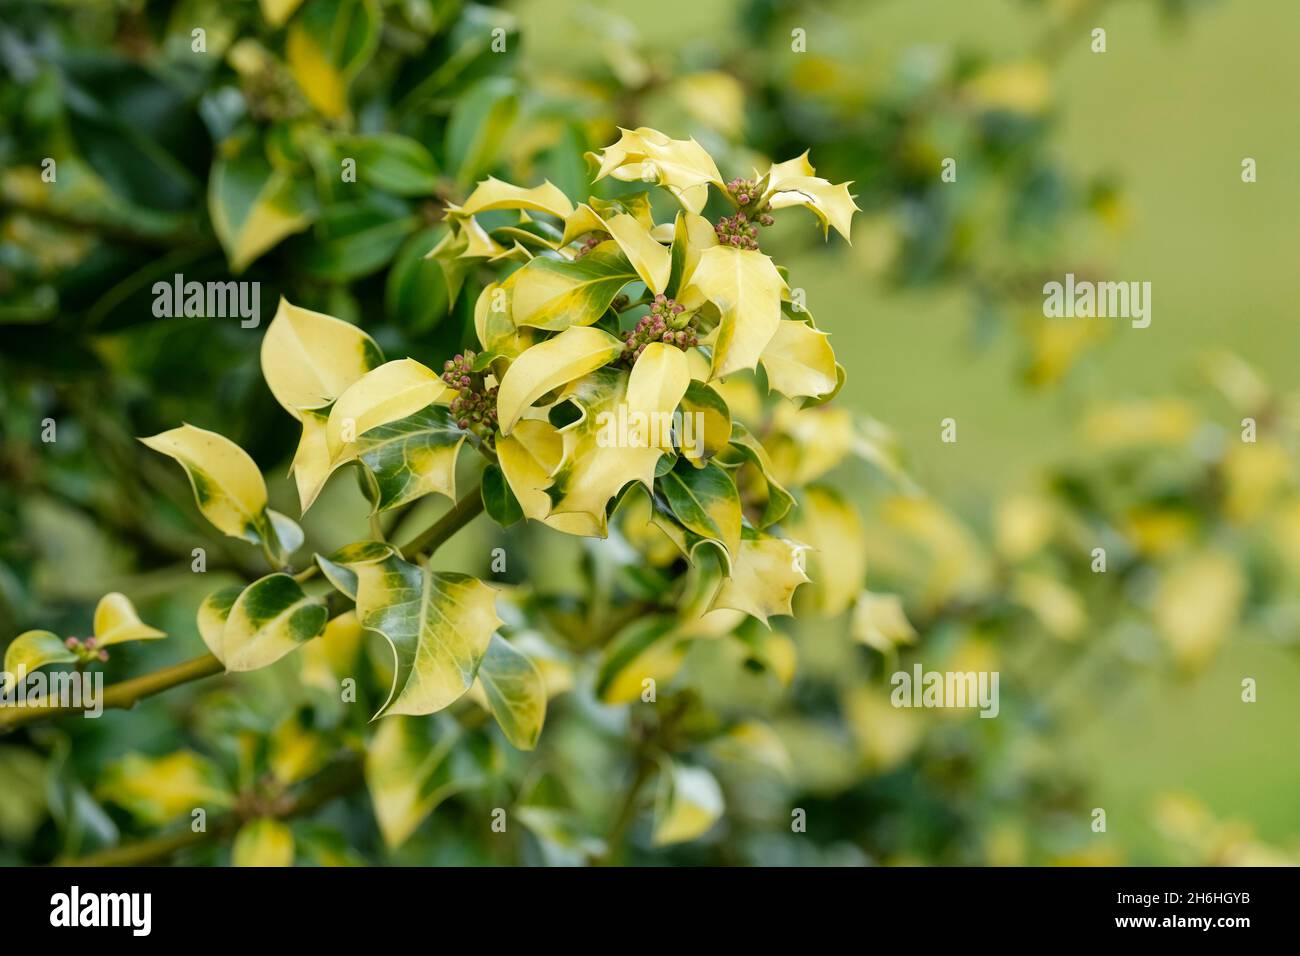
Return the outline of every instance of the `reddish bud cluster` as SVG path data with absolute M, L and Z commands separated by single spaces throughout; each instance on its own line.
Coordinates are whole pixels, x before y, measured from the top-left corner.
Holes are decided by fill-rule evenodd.
M 444 371 L 441 377 L 445 384 L 458 391 L 449 408 L 452 417 L 460 428 L 472 432 L 485 441 L 491 441 L 497 428 L 497 387 L 487 387 L 483 373 L 474 371 L 475 353 L 468 350 L 463 354 L 458 354 L 444 363 Z
M 685 310 L 683 306 L 662 294 L 657 294 L 648 313 L 639 321 L 636 327 L 625 335 L 625 344 L 622 358 L 630 366 L 639 358 L 646 346 L 653 342 L 663 342 L 684 350 L 698 344 L 693 318 L 684 315 Z
M 65 642 L 65 646 L 77 655 L 81 664 L 96 660 L 105 662 L 110 658 L 106 649 L 97 649 L 97 641 L 93 636 L 80 640 L 74 637 L 68 637 Z
M 735 179 L 726 184 L 728 193 L 740 208 L 734 215 L 720 219 L 714 227 L 717 240 L 721 244 L 748 250 L 758 250 L 757 226 L 770 226 L 774 221 L 768 210 L 768 204 L 762 200 L 757 184 L 751 180 Z
M 593 250 L 595 247 L 611 238 L 610 234 L 602 231 L 597 231 L 588 234 L 583 240 L 576 253 L 576 258 L 581 258 Z

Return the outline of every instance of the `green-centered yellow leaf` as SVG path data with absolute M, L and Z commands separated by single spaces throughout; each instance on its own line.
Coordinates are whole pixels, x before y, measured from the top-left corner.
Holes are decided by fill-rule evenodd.
M 804 489 L 800 506 L 793 511 L 784 528 L 796 539 L 809 546 L 810 590 L 817 612 L 824 616 L 833 617 L 847 609 L 862 587 L 866 572 L 866 535 L 861 519 L 853 505 L 836 490 L 828 486 L 811 485 Z
M 288 867 L 293 865 L 294 855 L 294 841 L 292 832 L 286 824 L 270 818 L 262 817 L 248 821 L 240 828 L 233 841 L 231 864 L 237 867 Z
M 742 611 L 767 624 L 770 615 L 788 615 L 792 613 L 791 603 L 795 590 L 808 580 L 805 570 L 804 545 L 790 540 L 745 529 L 737 558 L 733 563 L 731 576 L 723 581 L 713 604 L 714 608 L 729 608 Z
M 773 464 L 764 445 L 740 421 L 732 421 L 731 448 L 726 457 L 729 462 L 733 461 L 742 469 L 737 478 L 738 487 L 750 488 L 746 482 L 762 482 L 761 496 L 755 496 L 762 501 L 763 507 L 761 514 L 753 516 L 754 523 L 761 529 L 780 521 L 788 514 L 794 503 L 793 496 L 775 479 Z M 747 474 L 744 466 L 750 466 L 753 470 Z
M 455 472 L 457 457 L 466 436 L 453 422 L 445 406 L 429 406 L 405 418 L 369 429 L 356 440 L 356 454 L 373 475 L 378 495 L 375 505 L 376 511 L 386 511 L 431 493 L 440 494 L 455 499 Z
M 256 543 L 266 539 L 269 520 L 266 516 L 267 491 L 261 474 L 251 457 L 232 441 L 217 433 L 186 424 L 141 440 L 147 447 L 171 457 L 181 464 L 189 478 L 198 507 L 212 525 L 227 535 Z
M 196 624 L 201 637 L 211 653 L 224 663 L 224 651 L 222 638 L 226 622 L 235 603 L 244 589 L 237 584 L 217 590 L 203 599 L 196 614 Z
M 405 842 L 424 820 L 444 799 L 482 782 L 471 769 L 457 764 L 455 748 L 460 732 L 453 720 L 430 720 L 396 716 L 380 723 L 366 751 L 365 777 L 380 831 L 388 849 L 395 849 Z
M 396 552 L 392 547 L 380 541 L 360 541 L 345 546 L 326 556 L 315 554 L 315 561 L 331 584 L 354 603 L 357 599 L 358 582 L 354 566 L 359 564 L 383 561 Z
M 357 380 L 383 363 L 382 351 L 367 333 L 350 323 L 296 306 L 281 298 L 275 317 L 266 331 L 261 348 L 261 365 L 264 378 L 270 390 L 282 407 L 296 418 L 303 419 L 303 411 L 326 408 Z
M 761 361 L 771 387 L 790 398 L 817 397 L 830 394 L 837 388 L 838 376 L 834 353 L 828 341 L 828 335 L 801 321 L 783 320 L 777 324 L 777 330 L 762 352 Z
M 589 326 L 601 318 L 624 286 L 638 278 L 636 271 L 613 242 L 604 242 L 580 258 L 573 260 L 536 257 L 509 277 L 506 284 L 510 287 L 512 316 L 515 324 L 555 331 L 581 326 Z
M 328 620 L 328 612 L 323 600 L 307 596 L 298 582 L 291 575 L 276 573 L 262 578 L 246 587 L 233 604 L 222 629 L 220 658 L 228 671 L 251 671 L 270 665 L 305 642 L 322 634 Z
M 682 460 L 673 469 L 655 480 L 656 489 L 666 501 L 677 519 L 688 529 L 705 538 L 720 542 L 734 561 L 741 547 L 742 515 L 740 497 L 734 482 L 725 468 L 711 462 L 698 469 Z
M 601 217 L 590 205 L 582 204 L 566 219 L 564 234 L 560 244 L 566 245 L 589 233 L 608 233 L 641 279 L 653 293 L 662 293 L 667 285 L 672 265 L 670 251 L 651 235 L 651 229 L 633 215 L 621 212 Z
M 121 806 L 142 822 L 153 825 L 161 825 L 182 816 L 188 816 L 196 809 L 210 810 L 233 805 L 233 796 L 219 769 L 208 759 L 188 750 L 182 750 L 155 759 L 138 753 L 131 753 L 109 765 L 96 789 L 97 796 Z
M 662 450 L 648 441 L 649 435 L 636 416 L 658 414 L 669 417 L 674 408 L 632 407 L 628 399 L 629 373 L 612 367 L 597 370 L 575 384 L 571 398 L 581 411 L 581 417 L 559 431 L 563 441 L 563 454 L 547 493 L 551 500 L 551 514 L 577 513 L 590 516 L 597 523 L 601 537 L 606 533 L 608 504 L 629 482 L 638 481 L 650 489 Z
M 308 0 L 300 15 L 289 25 L 284 51 L 290 71 L 309 103 L 328 118 L 337 119 L 348 114 L 347 91 L 352 78 L 370 58 L 379 43 L 380 14 L 374 0 Z
M 251 138 L 223 148 L 214 163 L 209 181 L 208 202 L 213 229 L 226 253 L 232 272 L 236 275 L 286 237 L 307 228 L 316 216 L 309 183 L 294 180 L 288 173 L 272 167 L 265 157 L 260 139 Z
M 543 522 L 557 531 L 582 536 L 599 536 L 601 524 L 592 516 L 580 513 L 550 514 L 551 502 L 546 490 L 552 482 L 551 475 L 563 457 L 563 438 L 555 427 L 545 420 L 525 419 L 519 421 L 510 435 L 498 437 L 496 448 L 500 466 L 503 474 L 527 518 Z
M 452 216 L 470 216 L 491 210 L 520 209 L 547 213 L 562 219 L 569 217 L 573 211 L 572 203 L 559 188 L 547 181 L 541 185 L 531 188 L 520 187 L 490 177 L 478 184 L 462 206 L 448 206 L 448 214 Z
M 494 631 L 500 623 L 495 610 L 495 590 L 472 577 L 460 574 L 435 572 L 393 556 L 381 561 L 350 565 L 357 578 L 357 611 L 362 625 L 381 634 L 391 645 L 394 656 L 394 676 L 389 695 L 376 716 L 429 714 L 445 708 L 470 689 Z
M 161 638 L 167 636 L 164 632 L 145 624 L 140 618 L 130 600 L 121 593 L 113 592 L 106 595 L 98 602 L 93 619 L 93 630 L 97 645 L 104 647 L 129 641 Z
M 477 682 L 487 706 L 509 742 L 520 750 L 534 750 L 545 719 L 547 694 L 540 671 L 531 659 L 499 635 L 493 635 L 478 671 Z
M 4 660 L 3 686 L 0 690 L 6 692 L 19 680 L 43 666 L 58 663 L 74 663 L 77 657 L 59 636 L 47 630 L 30 630 L 14 638 L 6 649 Z
M 607 645 L 597 673 L 595 692 L 601 701 L 608 704 L 621 704 L 639 700 L 647 688 L 646 681 L 654 681 L 657 696 L 660 686 L 670 682 L 680 668 L 686 653 L 686 643 L 678 639 L 675 618 L 668 616 L 648 616 L 640 618 L 625 626 Z
M 388 362 L 369 372 L 346 389 L 331 408 L 326 427 L 326 445 L 333 466 L 352 459 L 357 453 L 356 441 L 369 430 L 404 418 L 450 395 L 450 391 L 435 372 L 417 361 L 408 358 Z
M 596 180 L 608 175 L 623 181 L 639 181 L 656 184 L 668 190 L 688 211 L 699 214 L 707 201 L 709 184 L 723 186 L 721 176 L 712 158 L 695 140 L 674 140 L 653 129 L 642 127 L 635 130 L 622 129 L 619 141 L 603 150 L 597 158 L 599 165 Z
M 661 773 L 659 789 L 656 801 L 653 845 L 662 846 L 694 840 L 703 835 L 721 818 L 724 810 L 723 794 L 717 781 L 709 771 L 701 767 L 688 766 L 670 761 Z
M 722 315 L 714 340 L 710 378 L 723 377 L 741 369 L 754 369 L 781 322 L 781 293 L 786 284 L 769 257 L 760 252 L 724 246 L 714 246 L 703 250 L 690 282 L 690 287 L 715 304 Z
M 584 326 L 572 326 L 555 336 L 528 349 L 513 361 L 501 380 L 498 393 L 498 421 L 502 435 L 509 435 L 515 424 L 534 401 L 551 390 L 568 383 L 608 363 L 623 351 L 623 342 L 603 330 Z
M 539 330 L 528 327 L 516 327 L 512 316 L 511 299 L 514 284 L 493 282 L 486 285 L 476 301 L 474 316 L 476 334 L 484 350 L 512 359 L 536 343 L 541 334 Z
M 702 382 L 692 379 L 679 404 L 682 420 L 682 454 L 692 465 L 699 467 L 725 449 L 731 440 L 732 426 L 731 411 L 725 400 L 714 389 Z

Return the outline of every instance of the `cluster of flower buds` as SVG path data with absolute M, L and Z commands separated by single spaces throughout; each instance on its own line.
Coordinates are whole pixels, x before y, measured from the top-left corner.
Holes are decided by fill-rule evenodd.
M 748 250 L 758 250 L 757 226 L 770 226 L 774 221 L 768 210 L 768 204 L 763 201 L 757 184 L 751 180 L 735 179 L 727 183 L 727 191 L 740 208 L 734 215 L 720 219 L 714 227 L 718 243 Z
M 464 354 L 458 354 L 444 363 L 443 381 L 458 392 L 450 405 L 450 414 L 460 428 L 472 432 L 485 441 L 491 442 L 497 427 L 497 387 L 487 387 L 483 373 L 474 371 L 475 352 L 467 350 Z
M 672 345 L 684 350 L 699 344 L 694 324 L 694 317 L 685 315 L 685 307 L 662 294 L 656 294 L 650 310 L 626 336 L 622 358 L 629 365 L 634 364 L 646 347 L 654 341 Z
M 595 231 L 586 235 L 579 247 L 576 253 L 576 258 L 582 258 L 600 244 L 612 238 L 609 233 L 601 231 Z
M 65 642 L 65 646 L 71 651 L 77 655 L 79 663 L 87 663 L 94 661 L 106 662 L 109 658 L 107 650 L 97 648 L 97 640 L 92 636 L 81 640 L 75 637 L 68 637 Z

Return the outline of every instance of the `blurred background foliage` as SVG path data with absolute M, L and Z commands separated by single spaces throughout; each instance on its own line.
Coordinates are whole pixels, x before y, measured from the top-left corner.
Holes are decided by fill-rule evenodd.
M 823 246 L 806 220 L 780 221 L 768 240 L 850 373 L 834 407 L 764 416 L 748 381 L 728 383 L 728 403 L 751 410 L 781 481 L 799 489 L 801 516 L 789 533 L 815 547 L 795 618 L 690 642 L 657 665 L 672 692 L 654 708 L 610 704 L 585 623 L 611 603 L 635 610 L 638 581 L 671 564 L 630 502 L 616 536 L 603 544 L 481 522 L 436 557 L 439 567 L 481 573 L 503 537 L 526 615 L 506 624 L 543 666 L 553 701 L 537 752 L 517 753 L 468 710 L 372 730 L 331 702 L 332 673 L 385 666 L 364 643 L 347 662 L 304 653 L 265 671 L 178 689 L 127 712 L 31 727 L 0 741 L 0 860 L 45 862 L 175 827 L 199 794 L 267 823 L 233 845 L 236 861 L 843 863 L 1268 863 L 1300 860 L 1300 767 L 1289 731 L 1300 717 L 1300 516 L 1297 339 L 1283 332 L 1299 190 L 1282 163 L 1300 147 L 1289 115 L 1297 68 L 1284 44 L 1298 13 L 1235 2 L 785 2 L 585 4 L 555 0 L 488 7 L 454 0 L 0 3 L 0 191 L 0 638 L 37 626 L 77 635 L 101 593 L 122 589 L 169 638 L 113 658 L 110 681 L 201 652 L 193 610 L 212 588 L 255 574 L 255 556 L 212 533 L 194 512 L 184 480 L 132 440 L 186 419 L 231 436 L 270 474 L 283 473 L 297 438 L 257 371 L 261 333 L 229 320 L 154 317 L 152 285 L 161 278 L 258 280 L 265 324 L 279 297 L 362 324 L 387 351 L 434 364 L 473 341 L 472 307 L 484 277 L 471 273 L 458 297 L 426 253 L 443 237 L 442 211 L 486 175 L 587 194 L 585 152 L 640 124 L 699 139 L 729 176 L 809 150 L 822 177 L 852 181 L 861 207 L 851 246 Z M 409 736 L 448 742 L 445 760 L 419 769 L 413 833 L 391 852 L 359 792 L 286 826 L 267 807 L 346 746 L 423 752 Z M 674 807 L 624 820 L 623 791 L 645 773 L 647 739 L 719 781 L 727 813 L 696 840 L 656 846 Z M 1065 274 L 1154 283 L 1153 325 L 1042 318 L 1042 283 Z M 894 709 L 889 673 L 924 668 L 1001 671 L 1001 716 Z M 304 522 L 311 547 L 324 552 L 366 535 L 358 490 L 336 479 Z M 500 805 L 522 824 L 494 837 L 482 822 Z M 228 863 L 233 849 L 217 844 L 181 859 Z M 194 546 L 209 549 L 208 575 L 189 572 Z M 272 503 L 291 511 L 292 485 L 277 479 Z M 1240 182 L 1242 157 L 1259 159 L 1260 182 Z M 339 183 L 342 158 L 356 158 L 359 183 Z M 1108 52 L 1089 52 L 1092 27 L 1107 28 Z M 1242 678 L 1258 681 L 1258 703 L 1241 703 Z M 956 183 L 939 181 L 943 158 L 958 158 Z M 807 811 L 808 833 L 791 833 L 793 807 Z M 957 419 L 957 443 L 939 441 L 945 417 Z M 1093 807 L 1107 809 L 1107 833 L 1092 832 Z M 1258 421 L 1257 442 L 1240 441 L 1244 417 Z M 679 792 L 711 795 L 688 771 Z M 58 442 L 40 442 L 45 418 L 58 422 Z M 56 159 L 57 183 L 40 181 L 44 158 Z

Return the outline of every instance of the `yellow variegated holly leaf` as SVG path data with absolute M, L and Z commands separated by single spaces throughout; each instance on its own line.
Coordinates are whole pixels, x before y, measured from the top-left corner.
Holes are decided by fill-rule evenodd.
M 4 658 L 3 685 L 0 690 L 6 692 L 24 675 L 29 674 L 46 665 L 60 663 L 73 663 L 78 659 L 76 654 L 66 646 L 65 641 L 52 632 L 44 630 L 30 630 L 16 637 L 7 647 Z
M 288 173 L 271 167 L 263 154 L 260 139 L 253 138 L 224 147 L 214 163 L 208 189 L 208 205 L 213 228 L 228 258 L 232 272 L 237 274 L 286 237 L 307 228 L 315 216 L 310 194 L 301 182 L 296 182 Z
M 704 250 L 718 245 L 717 237 L 712 225 L 701 216 L 682 210 L 676 217 L 670 254 L 670 272 L 665 294 L 676 299 L 688 310 L 695 310 L 704 301 L 697 288 L 693 293 L 694 301 L 685 292 L 691 288 L 690 281 L 699 262 L 700 256 Z
M 326 427 L 326 445 L 333 466 L 352 459 L 357 453 L 357 440 L 369 430 L 404 418 L 450 395 L 450 390 L 435 372 L 417 361 L 408 358 L 388 362 L 369 372 L 346 389 L 331 408 Z
M 670 251 L 652 236 L 650 227 L 632 215 L 623 212 L 602 216 L 591 205 L 581 204 L 566 220 L 561 245 L 567 245 L 585 234 L 596 232 L 608 233 L 641 279 L 653 293 L 662 293 L 667 285 L 672 265 Z
M 221 654 L 216 654 L 228 671 L 249 671 L 270 665 L 305 642 L 322 634 L 326 627 L 328 612 L 323 599 L 308 597 L 298 582 L 289 574 L 275 573 L 262 578 L 245 588 L 231 606 L 221 631 Z M 210 612 L 219 614 L 217 606 L 208 606 Z
M 794 510 L 783 527 L 795 538 L 810 547 L 811 584 L 810 589 L 817 612 L 832 618 L 847 609 L 861 589 L 866 572 L 866 537 L 861 519 L 853 505 L 835 490 L 827 486 L 813 485 L 804 489 L 801 505 Z
M 551 514 L 579 513 L 591 516 L 596 521 L 601 537 L 606 534 L 608 502 L 629 482 L 638 481 L 650 489 L 662 450 L 649 442 L 649 430 L 639 423 L 654 420 L 637 416 L 670 416 L 676 404 L 657 407 L 632 405 L 628 394 L 629 374 L 619 369 L 608 367 L 595 371 L 575 385 L 571 399 L 582 411 L 581 417 L 559 431 L 563 441 L 563 456 L 547 491 L 552 503 Z M 639 400 L 666 401 L 668 397 L 647 388 L 640 391 Z
M 544 722 L 547 700 L 547 691 L 538 668 L 531 659 L 500 636 L 494 634 L 477 672 L 476 694 L 481 692 L 483 702 L 495 719 L 509 742 L 520 750 L 534 750 Z
M 609 176 L 624 181 L 640 181 L 660 185 L 674 195 L 685 209 L 698 214 L 707 202 L 709 184 L 723 186 L 720 173 L 710 155 L 694 140 L 674 140 L 653 129 L 644 127 L 634 130 L 622 129 L 619 141 L 603 150 L 596 160 L 599 165 L 596 180 Z
M 333 749 L 325 735 L 307 725 L 301 713 L 294 712 L 281 721 L 274 729 L 269 738 L 268 765 L 275 779 L 283 785 L 291 785 L 307 778 L 323 767 L 333 755 Z
M 736 478 L 738 486 L 746 490 L 746 500 L 755 500 L 762 503 L 762 513 L 752 516 L 752 521 L 760 530 L 780 521 L 788 514 L 794 503 L 793 496 L 774 478 L 775 468 L 764 445 L 738 420 L 731 423 L 731 449 L 726 460 L 741 466 Z M 755 487 L 756 483 L 762 481 L 761 489 Z
M 637 359 L 628 378 L 626 399 L 632 433 L 629 437 L 669 452 L 673 450 L 671 430 L 661 426 L 670 420 L 666 417 L 655 419 L 649 416 L 671 416 L 678 406 L 691 383 L 688 360 L 685 352 L 675 346 L 660 342 L 652 342 L 647 345 Z M 638 415 L 648 416 L 638 420 Z
M 99 601 L 94 614 L 93 623 L 94 636 L 98 646 L 104 647 L 129 641 L 161 638 L 167 636 L 164 632 L 143 623 L 129 599 L 121 593 L 113 592 L 106 595 Z
M 448 205 L 448 216 L 472 216 L 482 212 L 505 209 L 522 209 L 547 213 L 565 220 L 574 212 L 572 204 L 562 191 L 548 181 L 537 187 L 527 188 L 517 186 L 490 177 L 479 183 L 462 206 Z
M 576 260 L 537 257 L 511 275 L 506 283 L 510 288 L 512 317 L 515 324 L 556 331 L 578 326 L 589 326 L 601 318 L 624 286 L 638 278 L 637 272 L 613 242 L 604 242 Z
M 248 821 L 238 831 L 233 841 L 231 864 L 237 867 L 288 867 L 293 865 L 294 855 L 294 841 L 292 832 L 286 824 L 270 818 L 263 817 Z
M 361 650 L 364 632 L 353 609 L 330 620 L 321 638 L 307 643 L 300 653 L 301 671 L 303 684 L 322 689 L 330 693 L 337 693 L 342 679 L 355 676 L 358 657 Z
M 300 5 L 303 0 L 260 0 L 260 6 L 264 17 L 269 25 L 277 28 L 283 25 Z
M 211 524 L 227 535 L 256 543 L 268 540 L 269 519 L 266 513 L 267 493 L 264 481 L 255 463 L 238 445 L 219 434 L 186 424 L 141 440 L 147 447 L 173 458 L 181 464 L 189 478 L 199 509 Z
M 607 645 L 596 679 L 595 692 L 601 701 L 608 704 L 629 703 L 641 697 L 648 680 L 654 681 L 657 686 L 667 684 L 676 675 L 685 657 L 687 645 L 676 632 L 676 620 L 668 616 L 650 616 L 637 619 L 623 628 Z
M 263 339 L 261 350 L 261 367 L 267 385 L 281 406 L 296 418 L 303 419 L 303 411 L 322 409 L 334 402 L 349 386 L 383 362 L 382 352 L 372 338 L 357 326 L 330 316 L 298 307 L 281 298 L 277 312 Z
M 376 511 L 386 511 L 431 493 L 442 494 L 455 500 L 455 471 L 458 454 L 467 434 L 455 426 L 446 407 L 430 406 L 405 418 L 369 429 L 356 440 L 355 453 L 374 476 L 377 495 L 374 503 Z
M 498 437 L 496 444 L 497 457 L 504 476 L 527 518 L 542 521 L 557 531 L 582 536 L 599 536 L 600 523 L 592 516 L 579 513 L 550 515 L 551 502 L 546 490 L 552 482 L 551 476 L 563 457 L 563 438 L 555 427 L 545 420 L 525 419 L 518 422 L 510 435 Z
M 766 442 L 773 468 L 773 473 L 782 483 L 797 487 L 815 480 L 842 462 L 854 450 L 856 441 L 853 416 L 845 408 L 819 407 L 802 409 L 783 403 L 775 411 L 771 436 Z
M 741 547 L 742 515 L 740 497 L 733 479 L 726 469 L 711 461 L 701 468 L 696 468 L 681 460 L 672 470 L 656 479 L 656 487 L 676 517 L 687 529 L 706 539 L 716 541 L 726 548 L 729 558 L 734 560 Z
M 496 627 L 501 623 L 495 612 L 495 590 L 474 578 L 459 574 L 434 572 L 392 556 L 385 559 L 349 565 L 357 579 L 356 601 L 359 620 L 365 628 L 379 632 L 391 645 L 394 655 L 394 677 L 388 698 L 376 715 L 427 714 L 443 709 L 470 689 Z
M 109 766 L 95 791 L 98 797 L 120 805 L 143 822 L 159 825 L 189 814 L 196 809 L 224 808 L 233 804 L 234 799 L 218 768 L 207 759 L 191 751 L 181 750 L 156 759 L 132 752 Z
M 724 801 L 721 787 L 709 771 L 701 767 L 691 767 L 671 761 L 661 774 L 660 785 L 655 807 L 654 846 L 662 846 L 694 840 L 703 835 L 721 818 L 724 810 Z
M 406 841 L 424 819 L 445 799 L 480 782 L 471 772 L 455 767 L 454 749 L 460 733 L 453 721 L 425 720 L 396 716 L 381 722 L 366 751 L 365 778 L 381 833 L 387 846 L 393 850 Z
M 573 326 L 553 337 L 526 350 L 513 361 L 501 380 L 498 393 L 498 422 L 502 435 L 509 435 L 524 412 L 534 401 L 551 390 L 568 383 L 606 364 L 623 352 L 623 342 L 603 330 L 584 326 Z
M 717 390 L 696 379 L 691 380 L 678 406 L 682 417 L 682 434 L 679 442 L 681 454 L 695 467 L 702 467 L 705 462 L 726 449 L 731 440 L 732 430 L 731 410 Z
M 723 246 L 714 246 L 703 250 L 690 282 L 690 288 L 715 304 L 722 315 L 714 341 L 710 378 L 723 377 L 741 369 L 754 369 L 781 322 L 781 294 L 786 285 L 769 257 L 760 252 Z M 689 289 L 684 296 L 689 300 L 692 294 Z
M 790 398 L 824 396 L 835 391 L 838 380 L 834 353 L 828 341 L 829 336 L 804 322 L 783 319 L 778 323 L 776 332 L 762 352 L 761 361 L 771 387 Z
M 475 331 L 484 351 L 496 353 L 507 358 L 513 359 L 535 344 L 540 334 L 538 330 L 528 327 L 517 327 L 512 317 L 511 306 L 512 282 L 500 283 L 493 282 L 485 286 L 475 304 Z
M 900 596 L 893 594 L 881 594 L 863 590 L 855 599 L 850 632 L 855 640 L 886 654 L 890 653 L 897 645 L 913 643 L 916 639 L 916 632 L 907 617 Z
M 851 183 L 833 184 L 817 176 L 806 151 L 802 156 L 771 166 L 765 178 L 767 182 L 766 197 L 772 210 L 801 204 L 814 213 L 823 225 L 824 237 L 827 233 L 832 225 L 846 240 L 850 240 L 850 229 L 853 212 L 860 211 L 848 190 Z
M 307 100 L 326 117 L 337 120 L 348 114 L 347 90 L 353 77 L 370 58 L 378 44 L 380 14 L 374 0 L 313 0 L 289 26 L 285 44 L 285 56 L 290 71 Z
M 746 529 L 742 538 L 738 557 L 733 563 L 731 576 L 724 580 L 713 603 L 714 608 L 729 608 L 742 611 L 767 624 L 770 615 L 790 615 L 792 598 L 796 589 L 809 580 L 804 570 L 806 545 L 782 538 Z
M 328 413 L 319 411 L 304 411 L 301 416 L 302 432 L 291 466 L 291 470 L 299 498 L 301 510 L 305 512 L 312 506 L 335 467 L 331 464 L 327 440 Z
M 201 637 L 211 653 L 224 663 L 224 651 L 222 643 L 222 637 L 226 621 L 235 603 L 244 589 L 236 584 L 219 590 L 207 596 L 201 603 L 196 615 L 196 624 Z
M 859 210 L 848 188 L 850 183 L 832 184 L 824 179 L 809 176 L 785 178 L 781 185 L 770 193 L 769 205 L 772 210 L 797 205 L 801 205 L 811 210 L 822 224 L 824 236 L 828 236 L 829 228 L 833 227 L 847 240 L 851 239 L 850 232 L 853 213 Z

